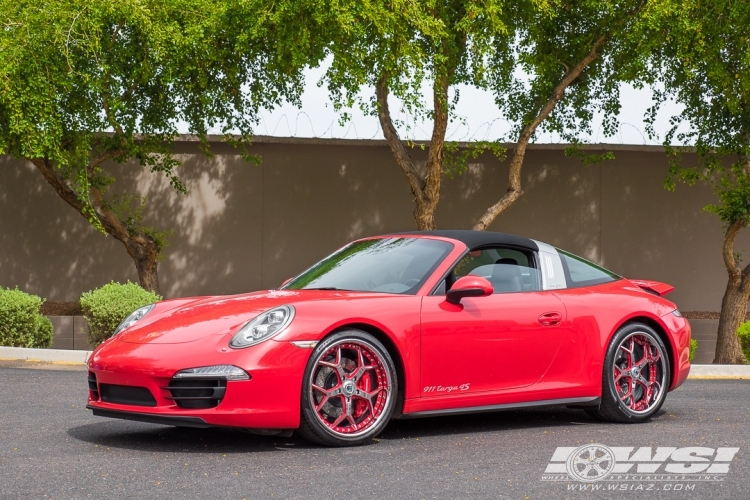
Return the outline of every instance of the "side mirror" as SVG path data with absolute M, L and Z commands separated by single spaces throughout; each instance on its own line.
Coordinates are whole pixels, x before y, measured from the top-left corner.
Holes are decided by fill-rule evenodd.
M 452 304 L 458 305 L 463 297 L 479 297 L 492 295 L 494 291 L 492 284 L 485 278 L 471 275 L 467 275 L 457 280 L 446 295 L 446 300 Z

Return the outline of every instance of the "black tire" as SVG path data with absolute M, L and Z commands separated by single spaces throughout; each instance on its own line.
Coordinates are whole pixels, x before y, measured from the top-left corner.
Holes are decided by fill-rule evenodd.
M 298 431 L 305 439 L 321 445 L 340 447 L 365 444 L 380 434 L 388 423 L 396 405 L 398 392 L 398 379 L 394 364 L 386 348 L 376 339 L 365 332 L 353 328 L 331 334 L 317 345 L 308 362 L 303 379 L 301 401 L 301 422 Z M 362 388 L 363 384 L 372 390 L 369 394 Z M 362 409 L 363 404 L 365 408 L 360 416 L 356 413 Z M 339 419 L 344 419 L 338 426 Z
M 620 328 L 613 337 L 606 352 L 602 375 L 602 398 L 600 408 L 587 410 L 588 414 L 597 420 L 626 423 L 638 423 L 648 421 L 659 411 L 664 402 L 669 385 L 671 369 L 667 349 L 660 337 L 653 328 L 641 323 L 630 323 Z M 628 355 L 632 365 L 638 361 L 642 362 L 649 357 L 653 358 L 658 351 L 658 359 L 646 361 L 640 369 L 636 366 L 626 371 Z M 617 363 L 618 373 L 623 374 L 616 382 L 615 367 Z M 647 366 L 649 370 L 647 381 L 643 375 L 643 370 Z M 656 371 L 652 374 L 652 367 Z

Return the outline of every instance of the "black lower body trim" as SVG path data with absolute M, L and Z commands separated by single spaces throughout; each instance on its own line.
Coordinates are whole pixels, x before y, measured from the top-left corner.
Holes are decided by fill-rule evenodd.
M 602 398 L 596 397 L 585 397 L 583 398 L 569 398 L 553 400 L 546 400 L 525 402 L 473 407 L 454 408 L 435 410 L 430 410 L 405 414 L 400 417 L 400 419 L 420 418 L 425 417 L 449 415 L 457 415 L 475 413 L 531 408 L 557 406 L 563 406 L 598 407 Z
M 87 408 L 93 411 L 93 415 L 114 418 L 165 425 L 198 428 L 207 428 L 212 426 L 199 417 L 174 416 L 170 416 L 121 411 L 97 408 L 88 405 Z

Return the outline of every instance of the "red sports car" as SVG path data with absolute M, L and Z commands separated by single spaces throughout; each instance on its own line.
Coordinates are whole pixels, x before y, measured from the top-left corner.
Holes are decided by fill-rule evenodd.
M 432 231 L 382 235 L 352 242 L 276 289 L 239 295 L 168 300 L 136 310 L 90 357 L 88 406 L 96 415 L 178 426 L 233 426 L 268 434 L 289 434 L 295 430 L 309 440 L 329 446 L 359 445 L 378 435 L 391 419 L 557 405 L 579 407 L 598 419 L 621 422 L 642 422 L 657 414 L 668 392 L 683 384 L 689 372 L 690 327 L 673 303 L 661 297 L 673 289 L 659 282 L 628 280 L 572 254 L 534 240 L 501 233 L 465 231 Z

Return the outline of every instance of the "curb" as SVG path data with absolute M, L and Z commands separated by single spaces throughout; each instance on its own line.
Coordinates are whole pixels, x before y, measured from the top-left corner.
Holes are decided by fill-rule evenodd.
M 688 378 L 689 379 L 750 379 L 750 365 L 692 365 Z
M 92 351 L 81 351 L 57 349 L 29 348 L 8 347 L 0 346 L 0 360 L 42 361 L 43 362 L 82 365 L 86 366 L 88 358 Z

